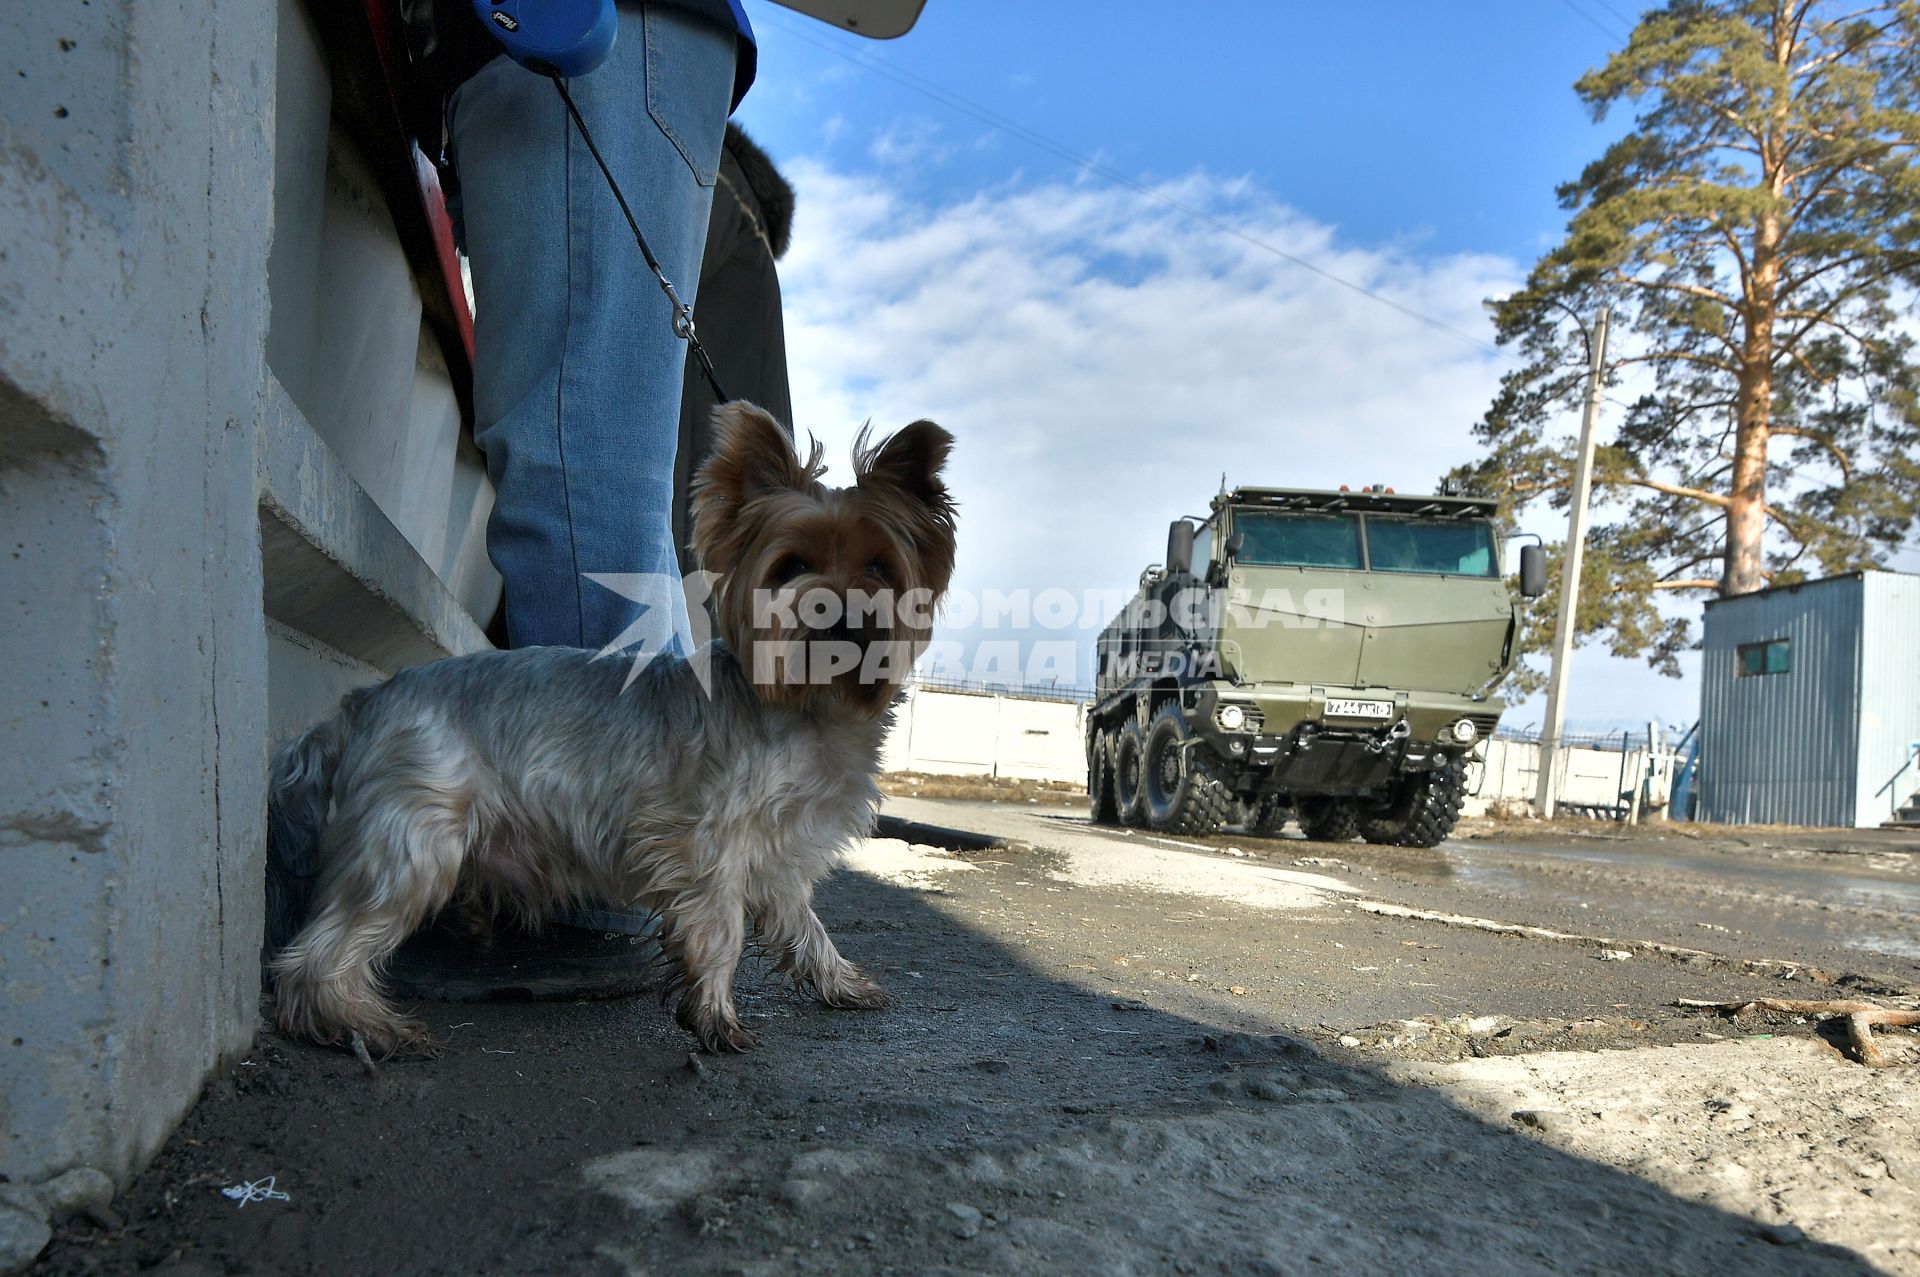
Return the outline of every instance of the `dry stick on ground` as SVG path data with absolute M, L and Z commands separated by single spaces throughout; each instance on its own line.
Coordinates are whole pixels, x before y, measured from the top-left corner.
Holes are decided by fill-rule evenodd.
M 1811 1000 L 1756 998 L 1726 1002 L 1679 999 L 1673 1005 L 1685 1008 L 1711 1009 L 1735 1016 L 1754 1009 L 1793 1014 L 1845 1016 L 1849 1043 L 1860 1063 L 1871 1067 L 1885 1067 L 1890 1063 L 1874 1042 L 1871 1033 L 1871 1026 L 1920 1026 L 1920 1010 L 1901 1010 L 1858 1001 Z

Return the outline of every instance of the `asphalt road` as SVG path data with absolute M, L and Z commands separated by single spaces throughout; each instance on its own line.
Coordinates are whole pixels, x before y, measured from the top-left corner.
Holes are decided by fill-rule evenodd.
M 1403 903 L 1467 913 L 1487 912 L 1514 922 L 1589 932 L 1600 928 L 1673 944 L 1802 961 L 1841 971 L 1863 966 L 1895 972 L 1908 983 L 1920 972 L 1920 832 L 1721 830 L 1706 826 L 1654 825 L 1636 829 L 1583 822 L 1544 828 L 1468 821 L 1446 844 L 1431 850 L 1380 848 L 1356 841 L 1329 848 L 1297 838 L 1251 839 L 1230 831 L 1202 843 L 1223 855 L 1235 848 L 1272 863 L 1319 859 L 1370 891 Z
M 1920 1274 L 1920 1034 L 1876 1031 L 1895 1067 L 1871 1070 L 1847 1058 L 1838 1022 L 1790 1012 L 1729 1016 L 1672 1006 L 1677 999 L 1860 998 L 1909 1007 L 1920 988 L 1914 839 L 1845 834 L 1712 837 L 1491 830 L 1421 853 L 1226 835 L 1197 844 L 1092 828 L 1068 809 L 889 800 L 890 816 L 969 831 L 960 851 L 884 838 L 865 843 L 818 897 L 827 927 L 899 997 L 886 1012 L 830 1012 L 744 967 L 740 1008 L 764 1044 L 747 1057 L 698 1057 L 655 1000 L 423 1006 L 450 1044 L 442 1058 L 363 1073 L 350 1057 L 264 1035 L 208 1093 L 155 1163 L 115 1205 L 124 1227 L 78 1222 L 62 1228 L 43 1266 L 55 1273 L 894 1273 L 1722 1272 Z M 221 1190 L 271 1177 L 286 1197 L 241 1205 Z
M 1231 924 L 1204 930 L 1235 945 L 1166 936 L 1160 952 L 1218 963 L 1211 974 L 1278 1003 L 1291 1024 L 1336 1027 L 1419 1014 L 1596 1015 L 1621 1009 L 1656 1012 L 1658 1003 L 1722 987 L 1722 977 L 1759 978 L 1724 995 L 1780 994 L 1781 976 L 1808 967 L 1815 982 L 1891 992 L 1920 992 L 1920 833 L 1829 830 L 1810 834 L 1658 827 L 1628 831 L 1586 823 L 1542 830 L 1468 822 L 1454 839 L 1431 851 L 1248 836 L 1232 831 L 1197 841 L 1089 825 L 1079 809 L 890 799 L 888 813 L 931 825 L 948 824 L 997 836 L 1042 861 L 1077 854 L 1102 858 L 1106 885 L 1156 888 L 1138 902 L 1140 934 L 1152 935 L 1154 900 L 1170 892 L 1234 902 L 1235 875 L 1245 868 L 1326 878 L 1325 894 L 1308 909 L 1270 913 L 1268 927 Z M 1514 938 L 1461 925 L 1365 912 L 1373 904 L 1550 930 L 1565 934 L 1701 951 L 1705 956 L 1634 950 L 1636 958 L 1611 963 L 1594 958 L 1603 945 Z M 1128 875 L 1127 863 L 1167 852 L 1185 857 L 1178 883 Z M 1413 967 L 1444 965 L 1443 980 L 1415 979 Z M 1696 1019 L 1679 1016 L 1663 1032 L 1681 1036 Z

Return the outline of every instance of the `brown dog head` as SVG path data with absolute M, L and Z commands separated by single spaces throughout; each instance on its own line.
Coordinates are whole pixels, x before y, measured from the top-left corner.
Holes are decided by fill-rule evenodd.
M 934 610 L 951 579 L 955 550 L 955 506 L 941 476 L 954 439 L 930 421 L 918 421 L 873 445 L 864 430 L 854 446 L 854 484 L 838 489 L 822 485 L 821 449 L 816 442 L 803 462 L 771 415 L 739 400 L 715 409 L 716 449 L 697 474 L 691 502 L 694 548 L 706 569 L 720 575 L 716 598 L 720 631 L 764 701 L 812 706 L 835 703 L 872 717 L 885 710 L 930 637 Z

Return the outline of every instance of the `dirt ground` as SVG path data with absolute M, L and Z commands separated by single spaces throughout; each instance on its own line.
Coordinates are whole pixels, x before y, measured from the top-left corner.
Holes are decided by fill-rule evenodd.
M 261 1034 L 114 1207 L 124 1227 L 65 1226 L 37 1270 L 52 1273 L 937 1273 L 1920 1273 L 1920 1033 L 1877 1030 L 1892 1067 L 1872 1070 L 1848 1059 L 1838 1023 L 1800 1014 L 1728 1016 L 1673 1007 L 1677 998 L 1858 997 L 1909 1007 L 1920 988 L 1920 840 L 1784 834 L 1775 842 L 1631 836 L 1613 843 L 1485 829 L 1430 853 L 1225 835 L 1199 844 L 1089 828 L 1074 807 L 898 798 L 888 803 L 915 838 L 870 840 L 819 896 L 829 930 L 899 996 L 890 1011 L 832 1012 L 775 985 L 753 959 L 741 973 L 741 1010 L 764 1044 L 747 1057 L 698 1056 L 654 1000 L 424 1006 L 450 1043 L 443 1058 L 362 1072 L 351 1057 Z M 282 1197 L 241 1202 L 222 1191 L 269 1180 Z M 976 834 L 942 848 L 940 826 Z
M 1085 785 L 1065 782 L 982 776 L 961 776 L 898 772 L 880 777 L 881 790 L 887 795 L 896 797 L 1058 806 L 1083 806 L 1086 801 Z

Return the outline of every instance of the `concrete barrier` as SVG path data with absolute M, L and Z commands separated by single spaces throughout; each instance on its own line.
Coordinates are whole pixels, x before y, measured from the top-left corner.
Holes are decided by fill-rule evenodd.
M 481 542 L 490 496 L 477 453 L 461 428 L 455 385 L 388 207 L 331 93 L 330 60 L 307 6 L 294 0 L 207 0 L 190 6 L 97 0 L 88 5 L 0 5 L 0 36 L 12 49 L 66 51 L 0 85 L 9 159 L 0 170 L 0 466 L 0 667 L 0 1072 L 0 1178 L 23 1184 L 83 1163 L 123 1178 L 155 1151 L 216 1069 L 251 1043 L 259 1015 L 265 775 L 270 746 L 328 711 L 343 691 L 406 665 L 487 646 L 480 626 L 500 594 Z

